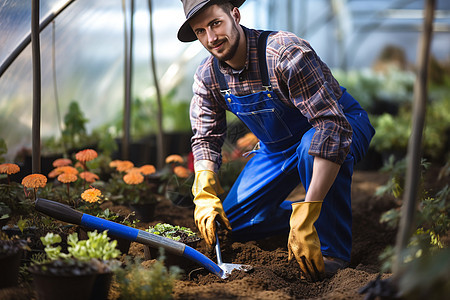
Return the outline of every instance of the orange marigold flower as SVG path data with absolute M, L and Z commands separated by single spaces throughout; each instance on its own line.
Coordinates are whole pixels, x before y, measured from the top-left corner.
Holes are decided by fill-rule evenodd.
M 78 152 L 75 156 L 77 160 L 81 162 L 85 162 L 90 161 L 96 158 L 98 155 L 96 151 L 92 149 L 86 149 Z
M 66 158 L 59 158 L 54 161 L 52 165 L 56 168 L 59 167 L 67 166 L 72 164 L 72 161 L 70 159 Z
M 245 150 L 253 148 L 258 142 L 259 141 L 258 139 L 253 133 L 249 132 L 242 137 L 237 140 L 236 145 L 239 149 L 243 149 Z
M 41 174 L 31 174 L 23 178 L 22 183 L 22 185 L 26 187 L 27 188 L 37 188 L 41 187 L 42 188 L 46 186 L 47 181 L 47 177 Z
M 133 172 L 137 172 L 141 173 L 139 168 L 135 167 L 133 167 L 128 169 L 124 172 L 128 173 Z
M 184 161 L 184 160 L 181 156 L 176 154 L 171 154 L 173 155 L 169 155 L 165 160 L 166 165 L 167 164 L 172 163 L 183 163 Z
M 101 191 L 95 188 L 91 188 L 86 190 L 81 194 L 81 198 L 85 201 L 90 203 L 94 203 L 99 201 L 102 195 Z
M 120 161 L 116 166 L 117 171 L 122 172 L 124 172 L 134 167 L 134 164 L 130 161 L 126 160 L 124 161 Z
M 60 173 L 57 175 L 64 173 L 76 175 L 80 172 L 74 167 L 70 166 L 61 166 L 63 167 L 59 167 L 55 170 Z
M 84 171 L 79 174 L 80 178 L 84 179 L 86 182 L 90 183 L 94 182 L 99 179 L 99 176 L 93 173 L 88 171 Z
M 144 175 L 148 175 L 152 174 L 156 172 L 156 168 L 152 165 L 144 165 L 139 168 L 139 171 Z
M 142 183 L 144 181 L 144 177 L 140 172 L 136 171 L 131 171 L 133 172 L 130 172 L 125 175 L 124 175 L 123 179 L 127 184 L 134 185 Z
M 56 168 L 49 172 L 48 177 L 50 178 L 54 178 L 61 174 L 63 172 L 59 172 L 61 171 L 57 169 L 59 168 Z
M 16 164 L 9 163 L 5 163 L 0 165 L 0 173 L 8 174 L 9 175 L 17 173 L 20 171 L 20 167 Z
M 118 164 L 119 164 L 123 161 L 121 160 L 114 160 L 110 162 L 109 165 L 111 168 L 116 168 Z
M 191 175 L 191 171 L 188 169 L 182 166 L 176 166 L 173 171 L 176 176 L 182 178 L 187 178 Z
M 77 175 L 69 173 L 61 173 L 57 178 L 57 180 L 63 183 L 68 183 L 75 182 L 77 179 L 78 178 Z

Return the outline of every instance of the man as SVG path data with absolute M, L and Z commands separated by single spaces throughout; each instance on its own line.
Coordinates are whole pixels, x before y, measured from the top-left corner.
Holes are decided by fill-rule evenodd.
M 232 232 L 233 237 L 240 240 L 251 240 L 289 231 L 288 245 L 289 259 L 295 257 L 305 277 L 312 280 L 319 280 L 327 273 L 333 273 L 349 264 L 351 248 L 351 212 L 350 189 L 353 166 L 365 153 L 374 132 L 366 113 L 334 78 L 329 69 L 320 59 L 308 43 L 289 32 L 265 32 L 246 28 L 240 25 L 240 7 L 246 0 L 217 1 L 182 0 L 186 18 L 178 33 L 179 41 L 190 42 L 198 39 L 211 54 L 198 68 L 195 75 L 190 113 L 193 132 L 192 143 L 195 165 L 195 179 L 193 189 L 195 207 L 194 216 L 195 222 L 207 244 L 212 246 L 215 241 L 216 221 Z M 221 164 L 221 149 L 226 133 L 226 109 L 236 114 L 260 140 L 260 148 L 249 161 L 222 203 L 219 196 L 223 191 L 216 173 Z M 284 200 L 301 181 L 307 193 L 304 200 L 292 203 Z

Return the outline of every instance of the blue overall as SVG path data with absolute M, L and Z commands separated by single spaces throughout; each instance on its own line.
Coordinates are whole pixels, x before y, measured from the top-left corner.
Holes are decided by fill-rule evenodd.
M 277 234 L 288 232 L 290 215 L 292 211 L 291 202 L 285 200 L 294 188 L 301 182 L 307 192 L 312 175 L 314 157 L 307 153 L 315 130 L 298 109 L 288 106 L 279 100 L 277 96 L 271 89 L 265 56 L 266 40 L 270 32 L 263 32 L 258 41 L 259 66 L 262 79 L 263 91 L 243 96 L 236 96 L 230 93 L 223 74 L 219 70 L 217 59 L 214 59 L 214 71 L 229 109 L 256 135 L 260 142 L 260 148 L 248 162 L 224 200 L 223 207 L 233 229 L 232 234 L 236 240 L 254 240 Z M 363 157 L 374 134 L 374 130 L 369 121 L 367 114 L 353 97 L 342 88 L 343 95 L 338 101 L 354 131 L 350 151 L 342 165 L 335 181 L 324 200 L 319 218 L 315 224 L 321 243 L 322 254 L 349 261 L 352 241 L 351 228 L 352 224 L 351 201 L 351 181 L 353 170 L 353 165 Z

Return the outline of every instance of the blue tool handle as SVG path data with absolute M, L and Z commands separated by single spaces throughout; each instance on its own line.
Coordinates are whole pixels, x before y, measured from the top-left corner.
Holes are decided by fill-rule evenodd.
M 77 211 L 69 206 L 61 203 L 45 199 L 39 198 L 35 202 L 35 208 L 36 210 L 54 218 L 72 224 L 81 225 L 81 220 L 84 213 Z
M 214 274 L 221 278 L 224 278 L 224 274 L 225 272 L 220 266 L 215 263 L 210 259 L 198 251 L 189 246 L 186 245 L 183 255 L 183 257 L 185 257 L 197 263 L 202 266 L 209 271 Z
M 80 212 L 64 204 L 46 199 L 38 198 L 35 202 L 35 206 L 36 210 L 54 218 L 69 223 L 85 226 L 91 229 L 102 231 L 107 230 L 114 235 L 132 241 L 138 242 L 156 248 L 162 247 L 169 252 L 189 259 L 197 263 L 221 278 L 224 272 L 221 268 L 210 259 L 200 252 L 180 242 L 131 227 L 94 216 Z

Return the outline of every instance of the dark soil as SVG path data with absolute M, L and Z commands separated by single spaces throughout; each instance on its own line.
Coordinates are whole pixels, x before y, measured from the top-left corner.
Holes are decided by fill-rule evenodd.
M 334 276 L 317 283 L 313 283 L 300 279 L 300 270 L 295 260 L 288 262 L 287 235 L 276 236 L 262 240 L 243 243 L 231 240 L 225 233 L 221 231 L 221 249 L 223 262 L 250 265 L 254 268 L 250 272 L 234 271 L 228 279 L 221 279 L 196 265 L 186 268 L 181 280 L 177 281 L 174 290 L 174 299 L 326 299 L 363 299 L 364 295 L 359 295 L 358 290 L 377 277 L 381 266 L 378 257 L 387 245 L 394 245 L 396 232 L 379 223 L 379 215 L 396 205 L 392 199 L 378 198 L 373 196 L 377 187 L 386 183 L 389 175 L 376 172 L 356 171 L 353 180 L 352 198 L 353 210 L 353 241 L 352 259 L 349 267 L 340 271 Z M 156 211 L 155 220 L 150 225 L 162 222 L 188 227 L 195 228 L 192 208 L 174 208 L 170 201 L 160 203 Z M 213 261 L 217 261 L 214 249 L 208 249 L 202 240 L 196 249 L 210 257 Z M 133 255 L 143 255 L 143 246 L 133 242 L 129 253 Z M 291 197 L 298 198 L 305 191 L 300 186 Z M 382 278 L 387 278 L 391 274 L 384 274 Z
M 396 205 L 395 201 L 389 197 L 379 198 L 373 196 L 377 187 L 386 183 L 389 175 L 378 172 L 366 171 L 355 171 L 352 192 L 353 218 L 353 244 L 352 257 L 349 267 L 340 271 L 332 277 L 319 282 L 313 283 L 300 279 L 300 269 L 295 261 L 288 262 L 287 236 L 282 235 L 261 240 L 242 243 L 233 241 L 221 231 L 221 251 L 224 262 L 250 265 L 254 268 L 250 272 L 234 271 L 228 279 L 221 279 L 192 263 L 183 267 L 185 271 L 180 279 L 176 282 L 173 293 L 173 299 L 316 299 L 363 299 L 364 295 L 359 294 L 358 290 L 377 277 L 381 266 L 378 257 L 385 247 L 395 243 L 396 232 L 379 222 L 380 215 Z M 168 199 L 158 204 L 153 222 L 139 224 L 139 228 L 143 229 L 160 222 L 183 226 L 194 229 L 193 208 L 176 207 Z M 31 288 L 23 284 L 16 288 L 0 290 L 0 299 L 29 299 L 34 297 Z M 130 255 L 144 257 L 144 245 L 132 242 L 129 252 Z M 216 257 L 213 249 L 208 249 L 202 239 L 196 248 L 216 262 Z M 110 208 L 125 214 L 130 210 L 126 207 L 116 206 Z M 114 285 L 110 293 L 110 299 L 117 299 L 119 295 Z M 295 191 L 296 198 L 304 191 L 300 188 Z M 387 278 L 391 274 L 383 274 L 382 278 Z

